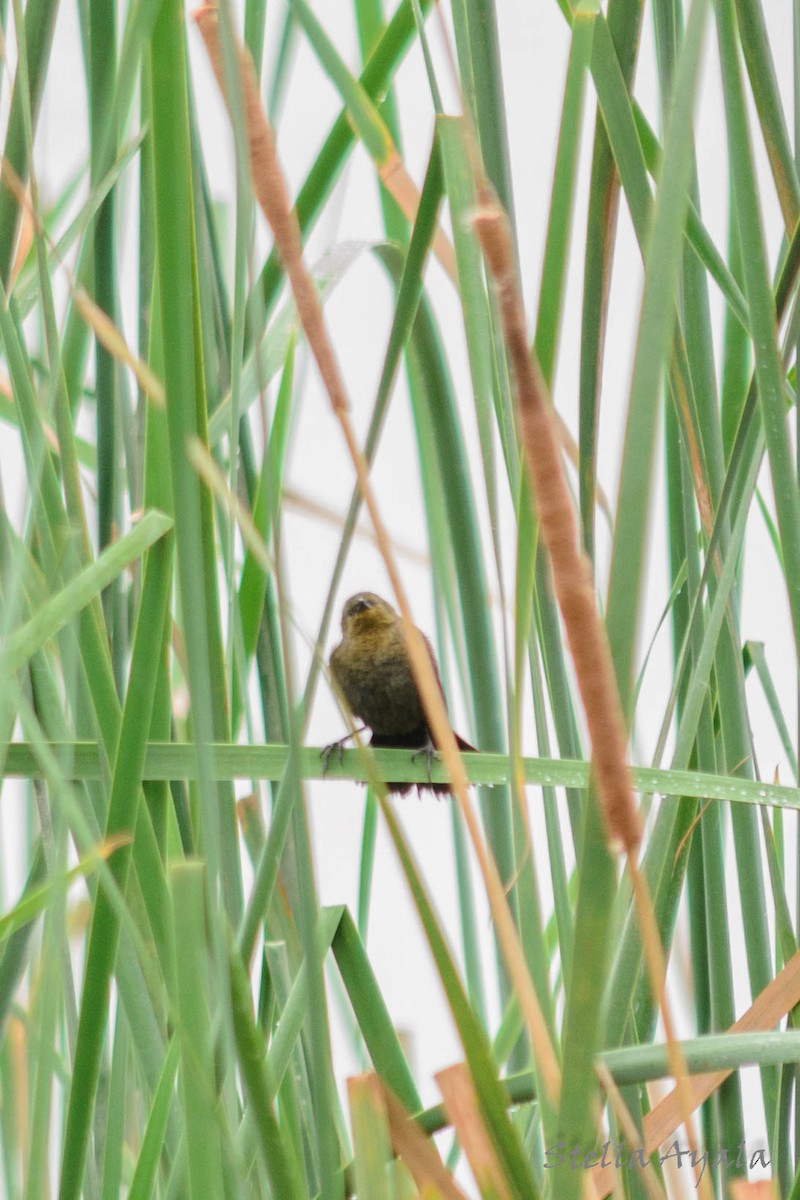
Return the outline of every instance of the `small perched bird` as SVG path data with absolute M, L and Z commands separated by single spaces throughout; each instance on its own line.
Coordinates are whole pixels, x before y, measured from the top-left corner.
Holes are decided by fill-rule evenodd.
M 431 756 L 436 747 L 427 721 L 410 663 L 402 619 L 391 605 L 374 593 L 361 592 L 348 599 L 344 605 L 341 622 L 343 639 L 331 654 L 330 665 L 333 678 L 354 715 L 362 720 L 372 733 L 370 745 L 374 748 L 407 748 Z M 394 782 L 386 784 L 390 791 L 399 794 L 408 793 L 411 783 Z M 427 638 L 423 635 L 440 689 L 441 681 L 433 650 Z M 435 793 L 450 793 L 448 783 L 428 784 Z M 473 751 L 474 747 L 455 734 L 460 750 Z M 347 738 L 325 749 L 326 761 L 335 749 L 340 749 Z

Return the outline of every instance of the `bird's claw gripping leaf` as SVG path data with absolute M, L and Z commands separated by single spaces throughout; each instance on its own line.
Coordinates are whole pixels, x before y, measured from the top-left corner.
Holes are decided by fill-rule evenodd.
M 343 763 L 344 759 L 344 747 L 351 735 L 345 737 L 325 746 L 320 752 L 323 776 L 327 774 L 332 756 L 335 754 L 338 756 L 340 767 Z
M 438 760 L 438 755 L 436 749 L 431 743 L 415 751 L 412 756 L 412 763 L 416 763 L 420 758 L 424 758 L 428 785 L 432 786 L 431 768 L 433 763 Z

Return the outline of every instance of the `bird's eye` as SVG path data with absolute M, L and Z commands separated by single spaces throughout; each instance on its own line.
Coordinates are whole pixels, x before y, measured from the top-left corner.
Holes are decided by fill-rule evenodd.
M 369 602 L 363 599 L 362 599 L 355 602 L 352 607 L 351 612 L 354 614 L 366 611 L 370 606 Z

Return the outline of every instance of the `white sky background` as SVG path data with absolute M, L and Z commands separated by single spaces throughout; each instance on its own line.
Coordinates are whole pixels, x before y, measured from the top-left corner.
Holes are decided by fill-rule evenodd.
M 498 15 L 523 282 L 529 326 L 535 313 L 569 40 L 569 31 L 554 1 L 501 0 Z M 412 1035 L 412 1061 L 425 1103 L 439 1099 L 431 1074 L 462 1056 L 394 851 L 381 827 L 378 838 L 368 951 L 395 1024 Z M 391 324 L 392 294 L 381 268 L 365 253 L 338 286 L 325 311 L 360 432 L 366 430 Z M 614 505 L 642 279 L 641 262 L 623 198 L 611 298 L 601 414 L 599 478 Z M 84 78 L 74 5 L 61 5 L 36 147 L 39 183 L 45 197 L 53 197 L 87 155 Z M 286 480 L 292 488 L 340 513 L 346 512 L 353 483 L 352 468 L 313 367 L 304 373 Z M 762 641 L 786 712 L 794 721 L 795 659 L 782 577 L 760 519 L 754 516 L 748 536 L 742 636 Z M 310 783 L 308 793 L 321 903 L 347 903 L 355 914 L 364 792 L 348 783 Z M 424 554 L 427 548 L 410 409 L 401 371 L 373 474 L 380 507 L 393 538 Z M 295 195 L 341 105 L 335 93 L 302 37 L 279 125 L 279 154 Z M 283 541 L 292 606 L 309 639 L 315 639 L 340 535 L 336 529 L 288 509 Z M 715 29 L 710 19 L 706 39 L 706 68 L 698 102 L 697 149 L 704 221 L 724 255 L 727 242 L 727 171 L 724 112 L 716 64 Z M 407 798 L 396 805 L 454 945 L 459 943 L 449 803 Z M 353 240 L 375 243 L 384 237 L 373 168 L 360 145 L 350 157 L 334 200 L 311 238 L 308 257 L 313 263 L 330 245 Z M 559 410 L 577 437 L 579 339 L 583 252 L 593 119 L 585 122 L 569 284 L 554 397 Z M 445 339 L 472 462 L 488 564 L 492 561 L 459 300 L 437 263 L 425 280 Z M 203 145 L 215 200 L 233 202 L 234 176 L 230 129 L 197 34 L 190 32 L 190 52 Z M 404 157 L 415 180 L 421 184 L 431 144 L 433 112 L 419 47 L 413 47 L 396 77 Z M 671 657 L 668 623 L 656 643 L 638 709 L 637 762 L 649 762 L 666 700 Z M 652 638 L 668 594 L 660 447 L 647 572 L 648 590 L 639 641 L 643 652 Z M 135 165 L 119 218 L 130 233 L 122 277 L 125 335 L 136 344 Z M 391 594 L 377 550 L 359 538 L 351 551 L 339 600 L 361 589 Z M 791 113 L 791 5 L 768 3 L 765 12 L 787 115 Z M 763 777 L 790 777 L 758 687 L 750 686 L 751 712 Z M 654 127 L 659 128 L 652 17 L 647 11 L 635 92 Z M 359 60 L 350 3 L 314 4 L 346 62 L 355 70 Z M 399 560 L 418 625 L 433 634 L 429 571 L 416 561 Z M 325 682 L 321 682 L 308 731 L 309 744 L 325 744 L 345 731 Z M 754 131 L 771 263 L 776 259 L 782 226 L 762 144 Z M 15 439 L 4 435 L 0 447 L 3 488 L 11 511 L 23 509 Z M 541 796 L 531 788 L 530 805 L 545 912 L 551 909 Z M 457 110 L 441 49 L 438 22 L 429 21 L 428 28 L 448 112 Z M 272 63 L 284 3 L 268 4 L 266 62 Z M 339 1078 L 358 1069 L 337 1022 L 335 1042 Z M 742 937 L 737 942 L 738 1011 L 748 1003 Z M 506 580 L 513 580 L 513 518 L 506 502 Z M 761 1145 L 764 1118 L 758 1103 L 747 1126 L 748 1138 Z M 600 577 L 605 580 L 610 542 L 598 517 Z M 308 647 L 297 639 L 297 678 L 303 680 L 308 664 Z M 488 912 L 482 904 L 480 920 L 488 955 L 492 954 Z M 711 287 L 716 339 L 721 331 L 721 304 Z M 527 754 L 537 753 L 530 719 L 523 744 Z M 5 902 L 13 896 L 16 869 L 10 862 Z M 454 725 L 469 737 L 463 714 L 454 704 Z M 768 506 L 773 509 L 768 472 L 761 480 Z M 4 79 L 1 114 L 7 111 L 7 83 Z M 270 244 L 259 215 L 261 246 Z

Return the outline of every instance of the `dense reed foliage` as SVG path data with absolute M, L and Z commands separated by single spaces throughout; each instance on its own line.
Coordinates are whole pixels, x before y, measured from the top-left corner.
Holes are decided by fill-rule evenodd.
M 4 166 L 0 188 L 0 594 L 3 806 L 0 810 L 0 1195 L 12 1200 L 267 1198 L 545 1197 L 748 1194 L 747 1173 L 771 1177 L 775 1196 L 800 1197 L 798 874 L 797 655 L 800 632 L 800 529 L 795 378 L 800 247 L 800 10 L 777 18 L 756 0 L 552 1 L 550 111 L 528 117 L 554 134 L 546 160 L 521 137 L 508 86 L 529 68 L 498 35 L 509 15 L 489 0 L 353 2 L 342 49 L 342 5 L 244 0 L 189 14 L 180 0 L 84 0 L 68 20 L 55 0 L 0 0 Z M 322 770 L 319 741 L 339 736 L 326 660 L 358 561 L 393 590 L 404 614 L 430 617 L 452 710 L 479 751 L 459 761 L 431 680 L 421 682 L 444 755 L 432 768 L 406 751 L 349 749 Z M 382 886 L 374 868 L 383 838 L 418 918 L 460 1062 L 436 1073 L 436 1100 L 404 1041 L 377 963 L 394 950 L 367 932 Z M 430 870 L 408 800 L 386 797 L 382 779 L 424 781 L 453 780 L 441 869 Z M 72 178 L 54 185 L 42 145 L 54 107 L 77 98 Z M 320 860 L 358 844 L 347 892 L 356 904 L 321 902 Z M 358 245 L 337 232 L 348 186 L 371 191 Z M 641 287 L 626 313 L 614 295 L 624 271 Z M 308 134 L 283 122 L 298 96 L 309 106 Z M 706 178 L 709 111 L 722 170 Z M 541 220 L 514 193 L 533 174 Z M 320 813 L 339 796 L 344 816 L 334 838 Z M 777 613 L 767 635 L 752 636 L 751 612 Z M 356 276 L 348 328 L 335 295 Z M 376 363 L 367 400 L 354 359 Z M 408 509 L 416 544 L 391 535 Z M 435 1020 L 421 985 L 414 1023 Z M 622 353 L 631 369 L 610 375 L 608 358 Z M 346 517 L 318 503 L 322 483 Z

